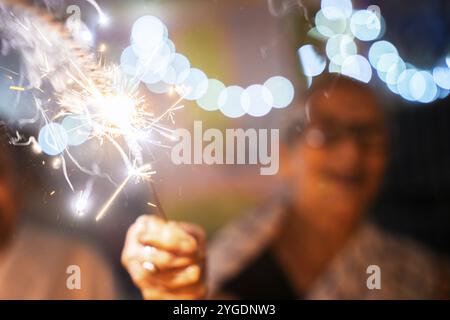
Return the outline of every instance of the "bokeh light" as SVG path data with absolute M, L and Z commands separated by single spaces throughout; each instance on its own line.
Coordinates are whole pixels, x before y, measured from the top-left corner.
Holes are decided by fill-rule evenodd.
M 398 80 L 398 78 L 402 72 L 406 69 L 406 65 L 403 60 L 399 57 L 399 58 L 396 63 L 392 65 L 386 73 L 385 82 L 388 84 L 392 85 L 396 85 Z
M 77 146 L 82 144 L 87 141 L 92 131 L 92 129 L 87 118 L 83 116 L 79 115 L 69 115 L 71 116 L 66 116 L 63 120 L 61 124 L 65 130 L 68 138 L 68 144 L 73 146 Z
M 429 72 L 425 71 L 417 71 L 413 76 L 410 81 L 410 88 L 412 97 L 417 101 L 423 103 L 428 103 L 436 99 L 438 92 L 437 87 L 434 81 L 433 77 Z
M 346 58 L 342 66 L 341 73 L 345 75 L 353 78 L 362 82 L 367 83 L 369 82 L 372 76 L 372 70 L 370 64 L 366 58 L 360 55 L 354 55 Z
M 150 92 L 158 94 L 177 92 L 185 100 L 196 100 L 198 106 L 207 111 L 214 111 L 220 109 L 223 114 L 232 118 L 240 117 L 246 113 L 243 106 L 242 101 L 246 104 L 248 114 L 259 117 L 268 113 L 273 108 L 285 108 L 292 102 L 294 95 L 294 88 L 291 82 L 283 77 L 272 77 L 263 85 L 255 85 L 248 88 L 248 92 L 238 86 L 229 86 L 227 89 L 223 83 L 215 79 L 209 79 L 204 72 L 196 68 L 191 68 L 191 64 L 188 58 L 181 54 L 176 52 L 175 44 L 169 38 L 167 27 L 157 18 L 152 16 L 143 16 L 134 23 L 131 36 L 131 46 L 126 48 L 121 55 L 121 67 L 124 72 L 138 81 L 143 81 Z M 314 53 L 314 48 L 310 47 L 305 49 L 306 59 L 316 59 L 316 66 L 312 66 L 308 60 L 308 72 L 320 74 L 325 69 L 326 60 Z M 256 108 L 256 101 L 263 102 L 260 106 Z M 334 4 L 330 3 L 329 7 L 339 5 L 339 1 Z M 303 49 L 298 49 L 300 55 Z M 246 97 L 241 99 L 244 92 Z M 325 17 L 324 24 L 328 23 Z M 328 25 L 333 26 L 335 21 Z
M 378 69 L 378 64 L 380 60 L 384 55 L 389 54 L 393 54 L 398 55 L 398 52 L 394 45 L 387 41 L 382 40 L 384 41 L 379 41 L 372 44 L 369 50 L 369 55 L 368 55 L 371 65 L 376 69 Z M 385 72 L 387 71 L 386 69 Z
M 168 65 L 166 74 L 163 80 L 165 83 L 178 85 L 183 83 L 186 79 L 189 74 L 189 71 L 191 66 L 189 61 L 183 54 L 175 53 L 170 64 Z
M 416 69 L 411 68 L 407 68 L 406 70 L 401 73 L 398 79 L 397 84 L 397 88 L 400 95 L 405 99 L 409 101 L 413 101 L 415 100 L 412 93 L 411 92 L 411 85 L 410 87 L 411 80 L 417 71 Z
M 337 34 L 341 34 L 345 32 L 347 27 L 347 23 L 348 23 L 346 18 L 343 14 L 339 14 L 340 11 L 328 7 L 327 11 L 329 16 L 332 16 L 332 18 L 327 17 L 322 10 L 318 11 L 315 17 L 315 22 L 317 31 L 321 34 L 326 37 L 331 37 Z M 333 11 L 333 14 L 329 13 Z
M 244 88 L 237 86 L 229 86 L 219 94 L 219 107 L 221 112 L 226 116 L 232 118 L 237 118 L 243 116 L 246 112 L 243 107 L 241 103 L 241 98 L 244 92 Z
M 130 46 L 130 47 L 125 48 L 122 53 L 120 59 L 120 65 L 123 72 L 130 76 L 134 76 L 135 75 L 137 70 L 136 70 L 138 58 Z
M 340 56 L 336 56 L 329 62 L 329 66 L 328 71 L 330 73 L 341 73 L 342 69 L 342 64 L 340 61 Z
M 340 34 L 341 35 L 336 35 L 332 37 L 327 41 L 326 48 L 326 53 L 329 59 L 335 64 L 341 66 L 345 59 L 349 56 L 355 55 L 357 52 L 357 47 L 355 43 L 352 38 L 348 35 L 344 35 Z
M 137 56 L 152 55 L 159 47 L 165 36 L 165 27 L 163 23 L 156 17 L 147 15 L 139 18 L 133 25 L 131 33 L 131 41 L 132 47 Z
M 353 6 L 351 0 L 321 0 L 321 9 L 323 13 L 326 18 L 331 20 L 340 19 L 344 17 L 349 18 L 353 11 Z
M 168 84 L 161 81 L 160 82 L 152 84 L 146 84 L 146 87 L 152 92 L 156 94 L 163 94 L 169 92 L 173 87 L 173 86 Z
M 294 98 L 295 91 L 293 85 L 290 80 L 284 77 L 280 76 L 275 76 L 268 79 L 264 84 L 264 85 L 270 92 L 273 98 L 273 103 L 272 108 L 284 108 L 291 104 Z
M 187 100 L 195 100 L 199 99 L 207 92 L 208 86 L 208 79 L 204 72 L 200 70 L 192 67 L 189 71 L 188 75 L 182 84 L 176 87 L 177 92 Z
M 370 41 L 374 40 L 378 38 L 381 32 L 381 24 L 380 20 L 376 14 L 372 11 L 366 10 L 359 10 L 354 13 L 351 18 L 350 23 L 350 28 L 353 35 L 360 40 L 365 41 Z
M 401 59 L 398 55 L 397 53 L 390 53 L 386 54 L 383 54 L 378 61 L 376 69 L 379 71 L 383 73 L 387 73 L 391 68 L 399 63 Z
M 208 85 L 206 93 L 202 97 L 197 100 L 197 104 L 203 109 L 207 111 L 214 111 L 219 109 L 219 97 L 222 91 L 226 89 L 225 85 L 220 81 L 216 79 L 209 79 L 208 81 Z
M 52 122 L 47 124 L 41 128 L 39 133 L 38 140 L 39 145 L 44 153 L 52 156 L 60 154 L 64 151 L 68 144 L 68 137 L 65 130 L 63 126 L 57 123 Z
M 442 88 L 448 90 L 450 90 L 450 68 L 446 67 L 435 67 L 433 70 L 433 78 L 437 85 Z
M 255 117 L 261 117 L 269 113 L 272 107 L 273 103 L 273 98 L 271 92 L 263 85 L 256 84 L 250 86 L 246 88 L 241 97 L 241 103 L 242 107 L 246 112 L 248 114 Z
M 160 46 L 151 56 L 140 56 L 138 62 L 138 74 L 143 82 L 151 84 L 161 81 L 165 75 L 168 67 L 172 60 L 173 54 L 167 42 L 163 42 Z
M 319 76 L 324 70 L 326 66 L 326 62 L 325 58 L 319 55 L 315 50 L 314 46 L 308 44 L 304 45 L 298 49 L 298 53 L 302 66 L 304 74 L 309 77 Z

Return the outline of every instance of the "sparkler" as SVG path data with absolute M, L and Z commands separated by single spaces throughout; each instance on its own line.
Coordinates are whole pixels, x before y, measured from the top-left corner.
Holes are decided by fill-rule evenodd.
M 103 218 L 114 201 L 131 179 L 149 183 L 160 215 L 165 217 L 151 179 L 156 172 L 146 160 L 144 152 L 148 144 L 164 145 L 149 138 L 154 131 L 163 137 L 171 139 L 172 131 L 163 125 L 162 121 L 167 118 L 173 119 L 173 112 L 181 108 L 179 104 L 183 96 L 160 115 L 154 115 L 145 99 L 139 92 L 140 77 L 129 78 L 115 65 L 108 66 L 98 62 L 85 46 L 74 41 L 72 36 L 65 30 L 62 23 L 57 21 L 45 11 L 40 10 L 24 1 L 0 0 L 0 28 L 11 47 L 21 52 L 28 85 L 10 86 L 11 90 L 22 91 L 34 88 L 37 114 L 42 118 L 45 124 L 39 135 L 39 145 L 34 137 L 24 142 L 19 134 L 11 141 L 17 145 L 31 145 L 36 152 L 43 151 L 49 154 L 58 154 L 65 177 L 70 187 L 75 191 L 67 173 L 66 157 L 81 171 L 88 174 L 113 179 L 107 174 L 83 167 L 70 150 L 69 146 L 76 146 L 93 139 L 103 143 L 108 142 L 117 150 L 128 173 L 96 216 L 96 222 Z M 75 206 L 77 215 L 83 214 L 87 204 L 88 193 L 81 192 Z M 56 100 L 43 98 L 47 81 L 51 84 Z M 99 12 L 101 23 L 106 23 L 108 18 L 94 1 L 89 1 Z M 36 118 L 23 120 L 30 123 Z M 103 45 L 101 52 L 105 51 L 106 45 Z M 124 148 L 120 142 L 125 142 Z
M 118 195 L 123 189 L 131 178 L 134 177 L 140 177 L 146 179 L 150 179 L 152 174 L 156 173 L 155 171 L 151 171 L 152 169 L 151 165 L 146 164 L 146 165 L 131 171 L 121 184 L 119 186 L 101 210 L 96 217 L 96 221 L 100 220 L 104 215 L 110 206 Z

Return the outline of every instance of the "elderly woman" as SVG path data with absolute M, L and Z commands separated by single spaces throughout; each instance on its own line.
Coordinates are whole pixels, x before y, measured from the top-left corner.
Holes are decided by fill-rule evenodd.
M 425 299 L 449 297 L 449 265 L 418 244 L 381 230 L 367 220 L 366 213 L 380 187 L 386 163 L 387 138 L 384 115 L 376 96 L 363 84 L 344 77 L 328 76 L 311 87 L 304 111 L 287 131 L 286 140 L 281 152 L 281 175 L 287 187 L 287 193 L 264 208 L 226 228 L 215 237 L 208 247 L 208 273 L 204 272 L 204 235 L 197 226 L 163 221 L 153 216 L 143 216 L 130 228 L 123 254 L 123 262 L 146 299 L 204 298 L 208 287 L 210 297 L 261 298 L 358 299 Z

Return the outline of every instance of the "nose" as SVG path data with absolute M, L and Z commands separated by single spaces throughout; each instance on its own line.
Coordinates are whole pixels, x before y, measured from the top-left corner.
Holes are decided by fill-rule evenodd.
M 353 169 L 360 164 L 363 156 L 363 151 L 361 147 L 357 141 L 352 137 L 346 137 L 340 141 L 334 146 L 333 155 L 333 161 L 335 161 L 335 164 L 343 169 Z

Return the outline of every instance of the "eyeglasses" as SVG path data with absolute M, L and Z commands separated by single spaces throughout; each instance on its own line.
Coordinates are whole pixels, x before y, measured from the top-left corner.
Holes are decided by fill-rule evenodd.
M 379 149 L 385 147 L 385 137 L 384 128 L 380 125 L 369 125 L 365 124 L 361 125 L 356 124 L 354 125 L 343 125 L 331 124 L 311 123 L 306 128 L 303 137 L 308 146 L 315 148 L 333 147 L 346 138 L 350 138 L 355 141 L 360 148 L 367 149 Z

